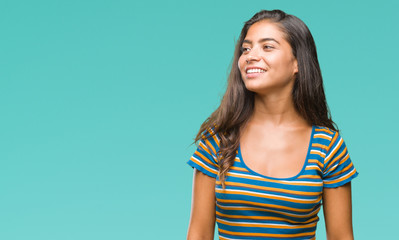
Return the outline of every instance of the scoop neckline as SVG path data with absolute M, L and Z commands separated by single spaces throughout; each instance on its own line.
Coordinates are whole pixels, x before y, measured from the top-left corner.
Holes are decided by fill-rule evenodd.
M 291 180 L 295 179 L 301 175 L 305 170 L 308 162 L 312 144 L 313 143 L 315 128 L 315 124 L 314 126 L 313 124 L 310 138 L 307 152 L 305 160 L 303 165 L 299 173 L 291 177 L 279 178 L 267 176 L 259 173 L 253 170 L 246 165 L 241 153 L 241 144 L 239 144 L 238 149 L 238 156 L 241 162 L 248 171 L 256 175 L 267 179 L 276 180 Z

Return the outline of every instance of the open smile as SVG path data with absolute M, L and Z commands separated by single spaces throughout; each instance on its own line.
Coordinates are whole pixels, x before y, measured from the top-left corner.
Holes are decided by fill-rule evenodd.
M 246 77 L 249 78 L 253 78 L 257 77 L 262 74 L 266 72 L 266 70 L 262 68 L 258 67 L 248 67 L 245 69 Z
M 266 72 L 266 70 L 259 68 L 249 68 L 251 69 L 247 69 L 246 71 L 247 75 L 249 73 L 261 73 Z

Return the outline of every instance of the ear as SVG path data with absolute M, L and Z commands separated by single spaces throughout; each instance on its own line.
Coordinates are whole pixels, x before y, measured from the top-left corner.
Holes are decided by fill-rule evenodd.
M 294 74 L 297 74 L 298 72 L 298 62 L 296 58 L 294 61 Z

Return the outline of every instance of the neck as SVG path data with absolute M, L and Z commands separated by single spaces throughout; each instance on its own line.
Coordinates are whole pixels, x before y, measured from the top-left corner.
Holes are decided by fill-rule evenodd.
M 293 101 L 291 94 L 280 95 L 282 94 L 274 95 L 270 94 L 264 95 L 255 94 L 254 105 L 254 111 L 251 117 L 250 122 L 257 124 L 268 125 L 272 127 L 288 127 L 301 126 L 308 125 L 306 121 L 302 118 L 296 110 Z

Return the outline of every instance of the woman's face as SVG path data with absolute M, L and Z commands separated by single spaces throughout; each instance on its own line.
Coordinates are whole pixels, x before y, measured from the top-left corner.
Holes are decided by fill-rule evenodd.
M 293 55 L 291 45 L 284 39 L 284 33 L 279 29 L 278 24 L 263 20 L 255 23 L 250 27 L 244 40 L 242 46 L 243 52 L 239 59 L 238 64 L 242 78 L 247 89 L 256 93 L 265 94 L 277 91 L 285 90 L 285 92 L 291 93 L 296 73 L 298 72 L 297 61 Z

